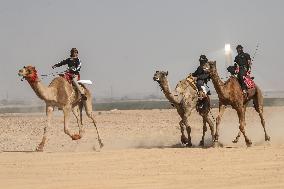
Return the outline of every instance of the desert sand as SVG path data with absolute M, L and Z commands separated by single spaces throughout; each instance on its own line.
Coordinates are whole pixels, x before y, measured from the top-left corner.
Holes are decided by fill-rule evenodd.
M 271 142 L 265 142 L 263 130 L 259 121 L 258 114 L 249 108 L 246 115 L 247 119 L 247 132 L 253 143 L 253 147 L 247 148 L 242 136 L 239 143 L 235 144 L 231 143 L 238 131 L 238 120 L 234 110 L 227 110 L 221 123 L 220 140 L 224 147 L 214 148 L 210 147 L 211 142 L 209 128 L 207 133 L 206 148 L 197 147 L 202 134 L 202 120 L 195 112 L 192 116 L 192 128 L 193 148 L 183 148 L 180 144 L 179 117 L 175 110 L 149 110 L 109 111 L 95 112 L 98 127 L 105 146 L 99 151 L 94 126 L 84 115 L 84 123 L 86 130 L 85 136 L 80 141 L 72 141 L 63 131 L 63 120 L 62 113 L 56 111 L 50 129 L 48 142 L 44 152 L 33 152 L 37 145 L 41 140 L 45 119 L 45 114 L 0 114 L 0 188 L 7 189 L 21 188 L 32 189 L 41 189 L 66 188 L 70 189 L 105 188 L 284 188 L 284 107 L 265 107 L 265 114 L 268 132 L 271 137 Z M 75 119 L 71 120 L 72 132 L 78 132 Z M 213 115 L 217 116 L 217 109 L 213 109 Z

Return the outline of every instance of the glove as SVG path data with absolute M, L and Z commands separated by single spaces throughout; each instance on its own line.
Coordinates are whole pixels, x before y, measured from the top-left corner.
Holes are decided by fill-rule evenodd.
M 52 69 L 56 68 L 55 64 L 54 66 L 53 64 Z

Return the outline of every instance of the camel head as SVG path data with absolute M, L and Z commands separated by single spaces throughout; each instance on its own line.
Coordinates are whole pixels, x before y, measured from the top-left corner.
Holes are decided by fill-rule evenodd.
M 216 65 L 216 61 L 209 61 L 203 65 L 203 69 L 207 72 L 211 74 L 209 75 L 215 74 L 217 71 Z
M 30 66 L 24 66 L 23 68 L 19 70 L 18 74 L 19 76 L 24 78 L 25 79 L 30 82 L 33 82 L 37 80 L 38 79 L 37 72 L 35 68 L 36 67 Z
M 156 71 L 154 75 L 153 80 L 158 82 L 159 83 L 163 82 L 167 78 L 168 72 L 167 70 L 167 72 L 163 71 Z

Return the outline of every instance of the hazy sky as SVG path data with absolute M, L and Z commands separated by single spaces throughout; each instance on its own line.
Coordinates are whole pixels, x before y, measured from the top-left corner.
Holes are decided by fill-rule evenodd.
M 168 70 L 171 86 L 174 87 L 177 81 L 183 78 L 197 67 L 199 54 L 206 54 L 211 59 L 217 60 L 220 72 L 224 72 L 224 43 L 230 43 L 234 49 L 237 44 L 242 44 L 248 53 L 253 54 L 257 43 L 260 43 L 260 48 L 257 53 L 253 67 L 253 72 L 260 87 L 264 90 L 284 90 L 283 58 L 284 32 L 284 1 L 280 0 L 181 0 L 84 0 L 78 1 L 68 0 L 0 0 L 0 49 L 1 53 L 0 98 L 5 98 L 8 92 L 9 98 L 35 98 L 35 94 L 26 82 L 21 82 L 17 74 L 18 70 L 25 65 L 35 65 L 41 75 L 53 72 L 51 66 L 69 56 L 69 50 L 73 47 L 78 48 L 82 64 L 82 79 L 90 79 L 96 84 L 90 87 L 96 96 L 109 98 L 112 87 L 113 96 L 157 94 L 157 85 L 152 79 L 155 70 Z M 43 80 L 47 85 L 50 79 Z

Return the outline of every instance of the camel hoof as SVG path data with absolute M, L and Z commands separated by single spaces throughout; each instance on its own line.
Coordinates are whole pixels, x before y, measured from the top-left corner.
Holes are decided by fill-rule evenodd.
M 35 151 L 38 152 L 43 152 L 43 147 L 39 147 L 41 146 L 37 147 Z
M 181 136 L 181 143 L 183 144 L 187 144 L 188 143 L 188 139 L 184 136 Z
M 99 139 L 100 148 L 103 148 L 104 146 L 103 142 L 100 140 Z
M 71 139 L 72 137 L 72 140 L 77 140 L 81 139 L 81 136 L 79 134 L 76 134 L 72 135 Z
M 44 144 L 42 141 L 37 147 L 35 151 L 38 152 L 43 152 Z
M 223 147 L 223 145 L 217 141 L 214 141 L 213 146 L 214 148 Z
M 192 147 L 192 143 L 190 143 L 192 142 L 188 143 L 187 142 L 186 147 Z
M 247 147 L 251 147 L 252 146 L 252 142 L 250 140 L 246 141 L 246 143 Z
M 202 139 L 199 144 L 199 146 L 204 147 L 204 141 Z
M 236 143 L 238 143 L 238 141 L 239 140 L 235 139 L 231 142 Z
M 265 136 L 265 141 L 270 141 L 270 136 Z

